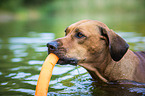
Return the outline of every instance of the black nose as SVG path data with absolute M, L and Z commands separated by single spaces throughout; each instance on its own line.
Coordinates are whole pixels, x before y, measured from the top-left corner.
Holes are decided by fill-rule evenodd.
M 52 41 L 52 42 L 47 43 L 48 51 L 48 55 L 50 53 L 54 53 L 54 51 L 56 51 L 58 44 L 56 41 Z

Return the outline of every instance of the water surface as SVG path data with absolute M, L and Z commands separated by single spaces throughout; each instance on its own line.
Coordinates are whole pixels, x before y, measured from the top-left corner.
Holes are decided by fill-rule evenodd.
M 64 35 L 64 33 L 62 32 L 57 31 L 53 31 L 57 29 L 49 27 L 50 31 L 51 32 L 47 32 L 43 29 L 47 29 L 46 28 L 45 22 L 41 24 L 45 26 L 38 27 L 37 22 L 34 22 L 29 25 L 30 21 L 29 23 L 10 22 L 5 24 L 1 24 L 0 49 L 0 65 L 1 63 L 0 70 L 0 95 L 3 96 L 12 96 L 10 95 L 19 96 L 30 96 L 35 94 L 35 88 L 41 67 L 47 55 L 47 50 L 46 43 L 60 37 Z M 145 95 L 145 89 L 144 84 L 139 84 L 135 83 L 133 84 L 120 84 L 122 85 L 114 84 L 100 84 L 96 81 L 92 81 L 91 76 L 89 75 L 85 69 L 79 66 L 66 65 L 64 66 L 60 65 L 56 65 L 53 71 L 53 75 L 51 79 L 48 95 L 53 96 L 64 96 L 62 95 L 70 96 L 74 95 L 75 96 L 93 96 L 97 94 L 97 96 L 128 96 Z M 129 44 L 130 45 L 130 49 L 134 51 L 139 51 L 144 50 L 145 52 L 145 36 L 144 32 L 131 32 L 117 31 L 117 33 L 123 37 Z M 44 30 L 43 32 L 41 31 Z

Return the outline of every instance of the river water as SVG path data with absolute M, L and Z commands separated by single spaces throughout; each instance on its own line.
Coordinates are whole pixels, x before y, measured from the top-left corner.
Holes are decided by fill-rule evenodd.
M 1 32 L 0 39 L 0 91 L 0 95 L 3 96 L 12 96 L 10 95 L 19 96 L 33 96 L 35 93 L 35 89 L 37 82 L 37 81 L 41 67 L 47 55 L 47 50 L 46 43 L 60 37 L 64 36 L 63 32 L 56 33 L 60 30 L 56 28 L 47 27 L 45 23 L 42 23 L 42 25 L 40 25 L 36 22 L 20 22 L 10 22 L 8 23 L 4 23 L 0 25 Z M 144 84 L 136 84 L 138 83 L 130 84 L 119 84 L 121 85 L 115 84 L 100 84 L 96 81 L 93 81 L 90 76 L 85 69 L 79 66 L 65 65 L 56 65 L 54 68 L 52 77 L 50 83 L 48 95 L 53 96 L 95 96 L 93 95 L 102 96 L 130 96 L 145 95 L 145 88 Z M 139 51 L 144 50 L 145 52 L 145 34 L 143 31 L 135 32 L 127 32 L 123 31 L 117 31 L 117 33 L 123 37 L 130 45 L 130 49 L 134 51 Z M 44 30 L 46 29 L 50 29 L 48 28 L 53 29 L 48 32 Z M 64 27 L 62 27 L 63 31 L 68 25 Z M 58 30 L 57 32 L 53 30 Z M 139 26 L 143 26 L 145 25 L 141 25 Z

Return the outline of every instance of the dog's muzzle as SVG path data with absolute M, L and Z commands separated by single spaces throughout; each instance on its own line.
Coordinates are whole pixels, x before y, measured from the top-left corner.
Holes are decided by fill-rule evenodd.
M 52 53 L 56 54 L 59 58 L 59 59 L 58 63 L 61 64 L 67 64 L 76 65 L 78 61 L 78 60 L 73 58 L 69 58 L 65 56 L 66 52 L 65 48 L 62 47 L 60 42 L 56 41 L 52 41 L 52 42 L 47 43 L 48 50 L 48 54 Z

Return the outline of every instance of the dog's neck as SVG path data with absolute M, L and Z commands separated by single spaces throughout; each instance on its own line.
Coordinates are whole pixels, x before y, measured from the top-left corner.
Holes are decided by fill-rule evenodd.
M 113 62 L 111 57 L 110 54 L 106 54 L 102 56 L 100 56 L 97 58 L 96 59 L 94 63 L 93 62 L 89 63 L 90 62 L 86 63 L 83 63 L 77 64 L 85 68 L 85 70 L 86 68 L 88 72 L 89 72 L 93 79 L 98 81 L 100 79 L 104 82 L 108 83 L 110 82 L 106 79 L 108 78 L 105 78 L 105 71 L 108 65 L 108 64 L 112 64 L 112 62 Z M 109 57 L 111 58 L 108 58 Z

